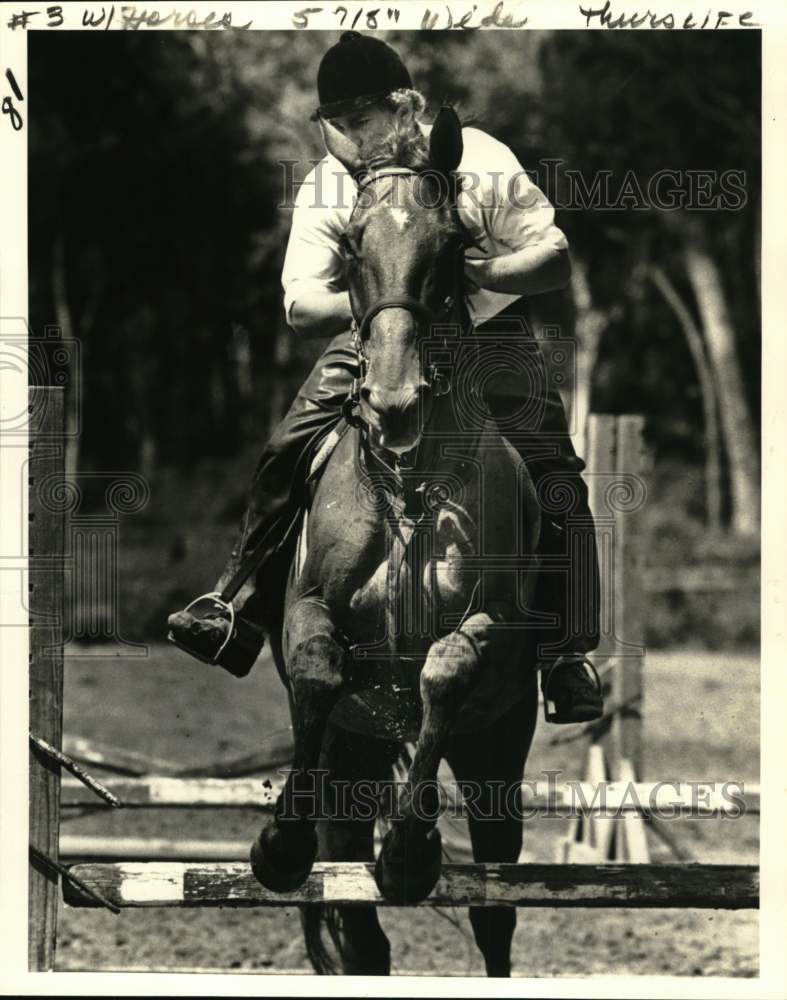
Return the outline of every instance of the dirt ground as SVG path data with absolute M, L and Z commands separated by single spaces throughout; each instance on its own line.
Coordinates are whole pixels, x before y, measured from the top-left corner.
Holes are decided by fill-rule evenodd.
M 260 748 L 264 738 L 288 725 L 284 694 L 271 663 L 261 659 L 250 677 L 240 681 L 194 661 L 170 647 L 151 647 L 146 657 L 125 657 L 105 648 L 67 649 L 65 692 L 65 732 L 193 765 L 240 756 Z M 752 977 L 758 973 L 758 917 L 755 911 L 520 909 L 513 949 L 515 975 L 548 977 L 603 974 Z M 182 968 L 274 973 L 309 972 L 296 909 L 125 910 L 117 917 L 105 911 L 61 908 L 58 938 L 57 970 L 156 969 Z M 755 656 L 677 651 L 652 653 L 645 661 L 645 779 L 759 780 L 759 662 Z M 430 975 L 484 975 L 484 968 L 464 911 L 460 909 L 381 909 L 381 921 L 391 941 L 395 972 Z M 62 833 L 253 840 L 260 822 L 258 813 L 234 810 L 137 810 L 96 814 L 65 820 Z M 670 828 L 695 861 L 727 863 L 758 861 L 759 817 L 674 820 Z M 541 722 L 526 777 L 537 777 L 542 768 L 564 767 L 567 778 L 581 777 L 583 744 L 548 745 L 557 730 Z M 552 861 L 556 838 L 567 834 L 566 821 L 541 818 L 528 822 L 525 845 L 532 860 Z M 653 861 L 675 860 L 665 843 L 648 833 Z

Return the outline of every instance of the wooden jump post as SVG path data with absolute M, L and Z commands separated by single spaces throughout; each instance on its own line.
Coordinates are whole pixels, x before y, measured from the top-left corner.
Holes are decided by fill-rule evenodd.
M 62 735 L 64 576 L 62 563 L 65 546 L 65 505 L 57 502 L 59 493 L 64 487 L 64 391 L 60 388 L 31 388 L 29 392 L 29 446 L 30 450 L 28 505 L 30 641 L 29 681 L 29 727 L 31 733 L 58 749 L 61 745 Z M 31 971 L 47 971 L 53 969 L 56 943 L 58 898 L 58 873 L 51 863 L 58 864 L 60 793 L 59 766 L 37 747 L 30 752 L 29 775 L 29 829 L 30 861 L 28 891 L 28 966 Z
M 602 660 L 606 718 L 578 729 L 591 737 L 583 777 L 595 786 L 611 778 L 628 784 L 643 776 L 642 712 L 644 652 L 644 541 L 640 512 L 646 498 L 644 475 L 643 417 L 636 415 L 591 415 L 586 422 L 584 448 L 590 507 L 594 517 L 601 582 L 599 598 L 600 643 L 590 657 L 597 666 Z M 579 816 L 574 822 L 568 836 L 558 842 L 555 859 L 565 863 L 624 861 L 644 863 L 650 860 L 643 814 L 630 811 L 618 819 L 607 816 Z M 653 814 L 653 828 L 664 832 Z M 554 738 L 553 744 L 566 740 L 566 736 Z
M 641 508 L 645 499 L 644 473 L 645 461 L 643 440 L 644 420 L 641 415 L 591 415 L 587 424 L 585 447 L 590 506 L 595 519 L 601 571 L 601 641 L 594 657 L 609 656 L 604 675 L 609 679 L 606 695 L 607 703 L 615 707 L 608 730 L 601 741 L 614 778 L 621 778 L 622 761 L 629 761 L 637 779 L 643 776 L 642 705 L 645 644 L 644 595 L 644 539 L 641 527 Z

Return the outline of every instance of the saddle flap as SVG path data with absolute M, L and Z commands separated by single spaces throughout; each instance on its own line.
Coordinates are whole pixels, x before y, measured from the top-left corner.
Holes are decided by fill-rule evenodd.
M 343 419 L 335 426 L 331 430 L 318 445 L 309 465 L 306 481 L 307 487 L 312 495 L 317 482 L 331 455 L 344 434 L 350 427 Z

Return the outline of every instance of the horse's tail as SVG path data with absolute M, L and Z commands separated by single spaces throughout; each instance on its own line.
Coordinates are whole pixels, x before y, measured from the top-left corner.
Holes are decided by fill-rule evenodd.
M 324 904 L 313 904 L 300 907 L 302 925 L 307 955 L 317 975 L 339 975 L 342 971 L 337 963 L 336 956 L 342 957 L 341 920 L 337 907 Z M 323 925 L 328 932 L 337 954 L 333 954 L 327 946 L 322 933 Z

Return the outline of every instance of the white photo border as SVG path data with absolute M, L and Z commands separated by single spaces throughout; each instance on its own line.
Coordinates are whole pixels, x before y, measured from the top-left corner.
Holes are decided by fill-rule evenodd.
M 784 448 L 787 359 L 786 319 L 787 211 L 787 7 L 779 0 L 759 0 L 718 4 L 655 0 L 651 7 L 661 22 L 655 29 L 646 17 L 635 30 L 668 30 L 664 17 L 669 13 L 678 29 L 691 17 L 698 30 L 712 30 L 713 13 L 726 12 L 718 31 L 740 26 L 762 31 L 763 139 L 763 215 L 762 238 L 763 391 L 762 668 L 761 973 L 756 979 L 603 976 L 590 978 L 493 980 L 487 989 L 479 979 L 395 977 L 389 980 L 338 977 L 320 980 L 320 995 L 363 995 L 474 996 L 486 989 L 499 996 L 651 997 L 767 998 L 787 996 L 785 838 L 785 714 L 787 710 L 786 561 Z M 312 995 L 318 990 L 311 977 L 193 974 L 35 973 L 27 972 L 27 687 L 25 670 L 28 654 L 26 587 L 27 518 L 24 482 L 27 440 L 19 435 L 0 442 L 2 509 L 0 563 L 0 767 L 0 963 L 3 993 L 66 995 Z M 605 7 L 602 0 L 480 0 L 443 3 L 406 0 L 375 4 L 345 3 L 351 17 L 362 10 L 358 23 L 339 23 L 333 2 L 220 2 L 138 4 L 135 11 L 158 11 L 160 21 L 140 20 L 136 30 L 180 30 L 207 22 L 211 31 L 223 14 L 254 31 L 295 29 L 300 22 L 333 40 L 344 27 L 371 32 L 367 11 L 379 8 L 378 30 L 420 30 L 426 12 L 437 16 L 436 29 L 443 29 L 450 10 L 455 30 L 482 25 L 479 30 L 606 29 L 601 17 L 581 12 Z M 108 30 L 123 30 L 122 9 L 133 5 L 82 2 L 57 5 L 13 0 L 0 8 L 0 89 L 10 95 L 9 69 L 24 99 L 16 102 L 25 124 L 17 132 L 5 112 L 0 120 L 0 330 L 27 330 L 28 302 L 27 245 L 27 121 L 35 114 L 37 95 L 29 90 L 27 74 L 27 38 L 31 31 L 105 30 L 83 26 L 83 15 L 95 21 L 110 7 L 116 15 Z M 0 426 L 27 409 L 27 371 L 0 369 Z M 648 4 L 610 0 L 610 16 L 641 17 Z M 29 12 L 28 27 L 9 27 L 13 13 Z M 507 17 L 522 27 L 504 29 L 499 26 Z

